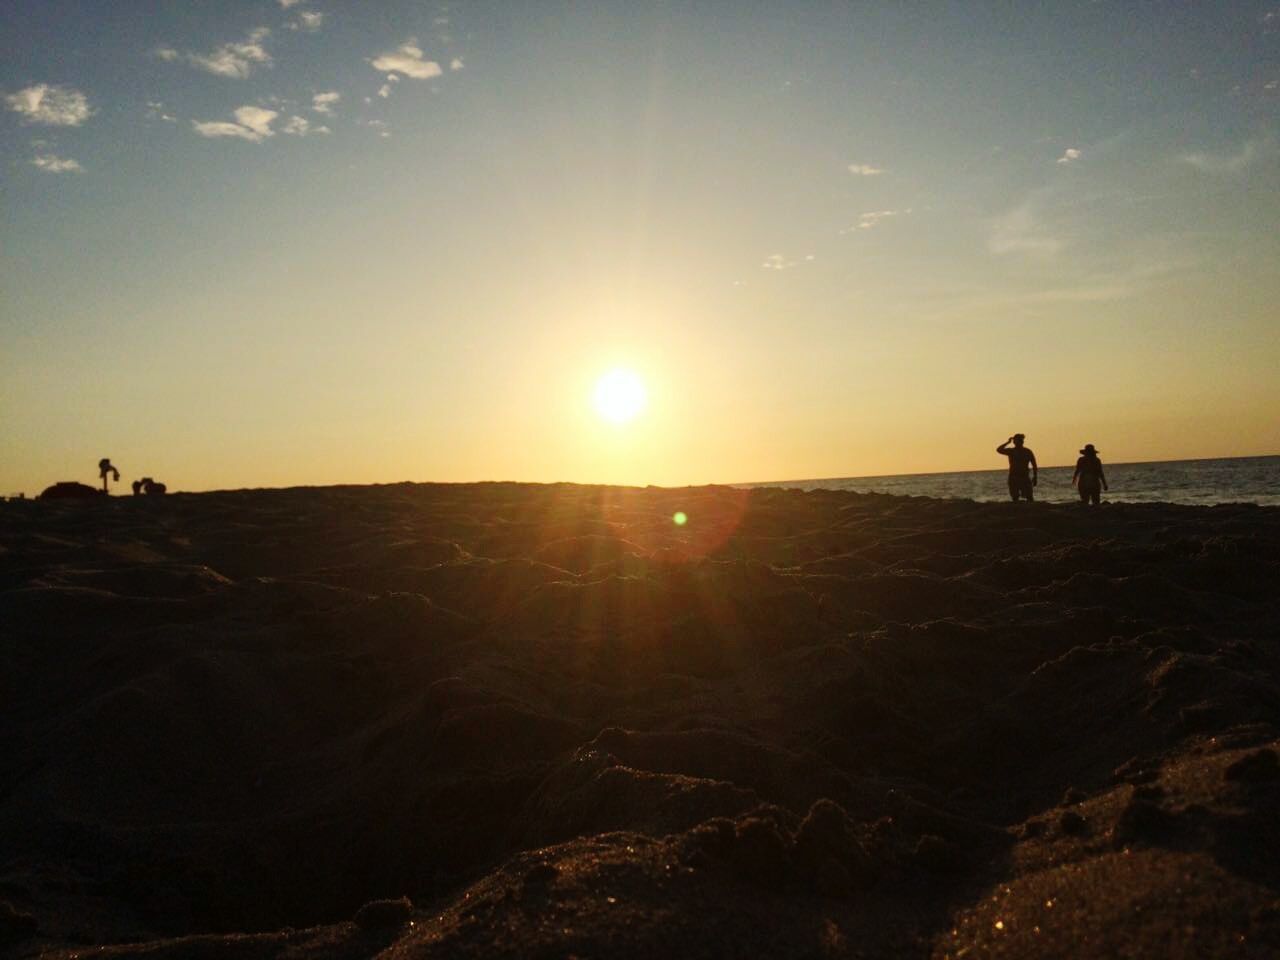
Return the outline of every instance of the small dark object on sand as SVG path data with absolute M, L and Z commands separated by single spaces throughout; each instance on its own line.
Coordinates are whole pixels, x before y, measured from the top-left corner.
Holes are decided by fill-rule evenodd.
M 545 886 L 555 880 L 559 872 L 555 865 L 543 862 L 535 864 L 528 868 L 523 877 L 523 881 L 526 885 Z
M 1149 800 L 1141 799 L 1133 799 L 1121 813 L 1114 828 L 1113 838 L 1117 846 L 1124 846 L 1133 843 L 1157 843 L 1167 840 L 1174 832 L 1176 825 L 1174 817 L 1167 811 Z
M 398 899 L 388 899 L 371 901 L 362 906 L 354 916 L 354 923 L 363 929 L 367 930 L 400 926 L 408 922 L 412 914 L 412 903 L 406 896 Z
M 1059 817 L 1058 824 L 1059 832 L 1064 835 L 1077 836 L 1086 832 L 1087 822 L 1083 816 L 1072 810 L 1062 811 Z
M 1020 839 L 1025 840 L 1033 839 L 1041 837 L 1045 835 L 1047 828 L 1045 821 L 1037 819 L 1030 819 L 1023 824 L 1018 834 Z
M 784 881 L 789 872 L 789 858 L 786 840 L 773 820 L 762 817 L 747 817 L 737 824 L 732 863 L 745 874 L 758 882 L 770 887 L 776 887 Z
M 52 499 L 93 499 L 103 496 L 102 492 L 90 486 L 74 481 L 62 481 L 49 486 L 39 495 L 39 499 L 45 500 Z
M 917 866 L 932 874 L 953 874 L 963 871 L 969 864 L 963 850 L 957 844 L 933 834 L 924 834 L 918 840 L 914 850 L 914 861 Z
M 1260 782 L 1280 778 L 1280 763 L 1274 750 L 1261 749 L 1250 753 L 1228 766 L 1223 773 L 1223 779 L 1229 781 Z
M 33 916 L 20 910 L 7 901 L 0 899 L 0 944 L 14 943 L 32 936 L 38 930 L 38 925 Z
M 817 865 L 813 881 L 813 885 L 815 892 L 822 896 L 834 899 L 842 899 L 851 895 L 854 889 L 848 870 L 834 857 L 826 857 Z

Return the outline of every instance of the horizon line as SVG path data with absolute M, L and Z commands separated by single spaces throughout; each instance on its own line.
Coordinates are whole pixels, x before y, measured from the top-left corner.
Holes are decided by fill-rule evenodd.
M 758 486 L 768 484 L 799 483 L 845 480 L 872 480 L 905 477 L 924 477 L 974 473 L 1003 473 L 1007 471 L 1002 467 L 948 470 L 890 474 L 869 474 L 788 479 L 784 480 L 738 482 L 727 484 L 729 486 Z M 1251 459 L 1269 459 L 1280 458 L 1280 453 L 1246 455 L 1122 461 L 1111 462 L 1105 465 L 1112 467 L 1132 466 L 1152 464 L 1197 463 L 1216 461 Z M 1037 469 L 1063 469 L 1074 467 L 1073 463 L 1041 465 Z

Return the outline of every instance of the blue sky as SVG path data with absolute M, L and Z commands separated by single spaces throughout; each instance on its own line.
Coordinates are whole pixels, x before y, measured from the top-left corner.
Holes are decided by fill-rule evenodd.
M 1042 461 L 1063 462 L 1086 439 L 1128 460 L 1280 451 L 1277 328 L 1280 191 L 1280 3 L 750 4 L 296 2 L 112 4 L 54 2 L 0 7 L 0 343 L 0 493 L 83 475 L 104 454 L 182 487 L 408 479 L 558 479 L 675 484 L 991 466 L 989 448 L 1016 429 L 1038 438 Z M 649 414 L 625 430 L 595 422 L 585 398 L 604 369 L 635 368 L 650 386 Z

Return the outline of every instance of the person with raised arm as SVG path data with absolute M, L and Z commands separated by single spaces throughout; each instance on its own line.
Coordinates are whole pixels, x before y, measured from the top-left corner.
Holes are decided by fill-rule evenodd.
M 1038 482 L 1038 467 L 1034 453 L 1024 445 L 1025 435 L 1017 432 L 996 448 L 996 452 L 1007 457 L 1009 461 L 1008 486 L 1011 500 L 1017 502 L 1021 497 L 1029 502 L 1034 500 L 1034 488 Z

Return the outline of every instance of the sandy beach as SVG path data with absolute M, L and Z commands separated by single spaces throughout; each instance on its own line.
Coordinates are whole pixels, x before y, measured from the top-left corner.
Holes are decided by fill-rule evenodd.
M 984 504 L 826 491 L 628 488 L 490 483 L 260 490 L 77 502 L 0 504 L 0 949 L 16 957 L 280 958 L 411 957 L 1268 957 L 1280 954 L 1280 509 L 1243 506 Z

